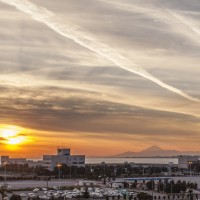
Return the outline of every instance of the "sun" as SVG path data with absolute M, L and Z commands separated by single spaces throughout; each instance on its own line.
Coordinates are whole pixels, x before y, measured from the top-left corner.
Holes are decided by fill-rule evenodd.
M 2 138 L 3 142 L 4 143 L 10 145 L 15 145 L 23 143 L 26 139 L 26 137 L 22 134 L 23 130 L 22 128 L 15 126 L 11 126 L 5 125 L 7 126 L 0 126 L 0 137 Z
M 17 135 L 19 131 L 15 129 L 3 129 L 1 130 L 2 134 L 2 137 L 6 138 L 13 137 Z
M 25 141 L 25 138 L 23 137 L 18 137 L 16 138 L 9 138 L 8 142 L 6 143 L 13 145 L 19 144 Z

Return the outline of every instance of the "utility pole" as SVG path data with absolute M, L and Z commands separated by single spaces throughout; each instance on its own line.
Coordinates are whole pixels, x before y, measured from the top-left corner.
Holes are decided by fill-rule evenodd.
M 152 186 L 152 200 L 154 200 L 153 192 L 154 186 L 153 182 L 153 178 L 151 178 Z

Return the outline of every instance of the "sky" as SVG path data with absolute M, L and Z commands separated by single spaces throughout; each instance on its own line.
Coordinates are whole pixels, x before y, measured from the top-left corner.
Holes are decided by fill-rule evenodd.
M 0 18 L 0 100 L 0 155 L 8 154 L 13 157 L 25 156 L 31 158 L 37 158 L 44 154 L 54 154 L 57 147 L 70 147 L 73 154 L 84 154 L 88 156 L 102 156 L 113 155 L 127 151 L 139 151 L 152 145 L 156 145 L 166 149 L 173 149 L 183 151 L 200 151 L 199 143 L 200 139 L 200 69 L 199 65 L 200 57 L 200 5 L 198 0 L 65 0 L 0 0 L 1 13 Z

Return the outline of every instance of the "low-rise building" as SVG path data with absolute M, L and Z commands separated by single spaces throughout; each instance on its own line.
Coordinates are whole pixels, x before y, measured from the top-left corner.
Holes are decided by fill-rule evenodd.
M 39 161 L 36 161 L 28 160 L 25 158 L 9 158 L 9 156 L 1 156 L 1 163 L 2 165 L 6 163 L 7 164 L 16 164 L 21 165 L 26 164 L 30 167 L 42 166 L 46 168 L 51 171 L 59 164 L 64 164 L 69 166 L 84 167 L 85 167 L 85 155 L 70 155 L 70 149 L 62 149 L 58 148 L 57 151 L 57 155 L 43 155 L 43 159 Z
M 85 167 L 85 156 L 81 155 L 71 155 L 69 159 L 69 163 L 71 166 L 84 167 Z
M 194 155 L 196 156 L 188 155 L 179 155 L 178 158 L 178 167 L 182 169 L 189 169 L 192 164 L 196 162 L 200 159 L 200 156 Z
M 85 167 L 85 155 L 70 155 L 70 149 L 59 149 L 61 148 L 57 149 L 57 155 L 45 155 L 43 156 L 42 165 L 43 166 L 52 171 L 56 166 L 58 164 L 65 164 L 69 166 L 84 167 Z
M 17 164 L 22 165 L 27 163 L 27 162 L 26 158 L 11 158 L 8 156 L 1 156 L 1 164 Z

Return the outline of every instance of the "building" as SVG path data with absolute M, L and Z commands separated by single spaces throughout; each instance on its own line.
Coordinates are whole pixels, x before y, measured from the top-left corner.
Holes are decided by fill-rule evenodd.
M 198 161 L 199 161 L 200 157 L 200 156 L 185 155 L 179 155 L 178 158 L 178 167 L 182 169 L 189 169 L 192 164 Z
M 79 182 L 79 186 L 88 186 L 89 187 L 98 186 L 101 184 L 99 182 L 90 180 L 80 180 Z
M 58 148 L 57 151 L 57 155 L 44 155 L 41 164 L 44 168 L 45 167 L 51 171 L 55 168 L 57 164 L 65 164 L 69 166 L 84 167 L 85 167 L 85 155 L 71 155 L 70 153 L 70 149 L 62 149 Z
M 85 155 L 73 155 L 69 154 L 71 153 L 70 149 L 62 149 L 58 148 L 57 151 L 57 155 L 43 155 L 43 159 L 39 161 L 36 161 L 28 160 L 25 158 L 9 158 L 9 156 L 1 156 L 1 164 L 3 165 L 4 163 L 9 164 L 15 164 L 22 165 L 26 164 L 30 167 L 42 166 L 46 168 L 51 171 L 59 164 L 65 164 L 69 166 L 84 167 L 85 167 Z
M 8 156 L 1 156 L 1 163 L 2 165 L 6 163 L 7 164 L 16 164 L 20 165 L 27 164 L 27 162 L 26 158 L 11 158 Z

